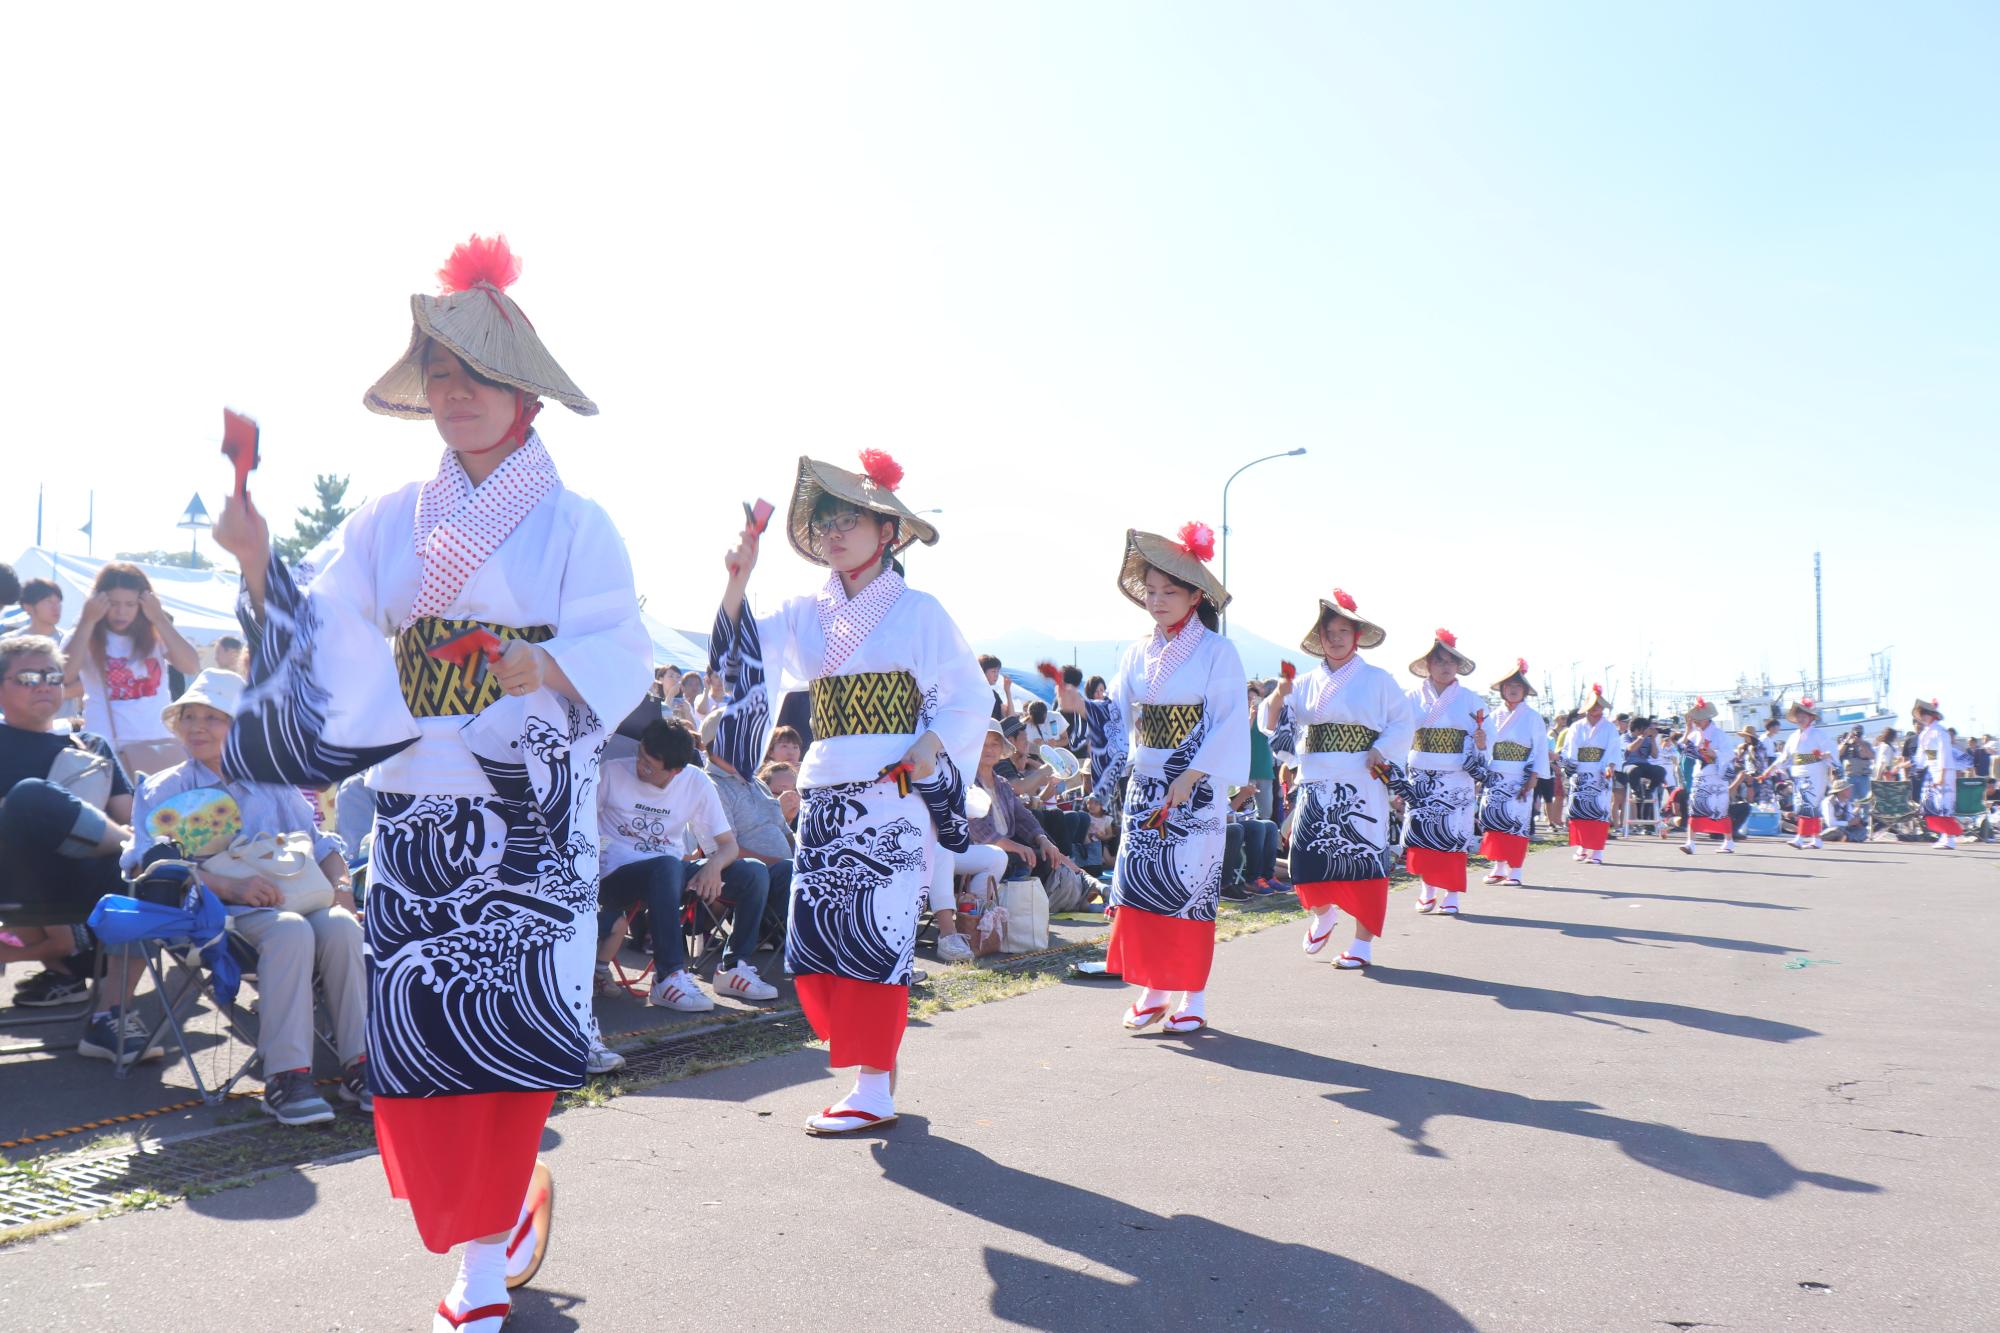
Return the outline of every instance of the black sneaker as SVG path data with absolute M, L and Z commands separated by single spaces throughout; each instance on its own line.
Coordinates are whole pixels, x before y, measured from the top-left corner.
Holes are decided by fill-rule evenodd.
M 335 1111 L 320 1095 L 309 1072 L 287 1071 L 268 1078 L 262 1100 L 262 1109 L 284 1125 L 301 1126 L 328 1122 L 335 1118 Z
M 363 1114 L 373 1114 L 373 1096 L 368 1087 L 365 1058 L 358 1057 L 343 1069 L 338 1094 L 341 1100 L 358 1107 Z
M 1239 882 L 1234 882 L 1224 887 L 1221 891 L 1221 896 L 1232 901 L 1247 901 L 1253 896 L 1245 885 Z
M 85 1001 L 89 996 L 91 984 L 88 979 L 52 969 L 45 969 L 20 984 L 15 991 L 13 1004 L 24 1007 L 54 1007 Z

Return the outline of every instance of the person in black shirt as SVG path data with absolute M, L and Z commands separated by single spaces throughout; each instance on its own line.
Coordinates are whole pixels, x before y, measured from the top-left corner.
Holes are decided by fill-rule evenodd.
M 0 944 L 0 961 L 42 960 L 46 970 L 16 989 L 16 1004 L 51 1005 L 81 1000 L 88 992 L 89 955 L 83 951 L 83 923 L 100 896 L 122 890 L 117 855 L 129 835 L 123 823 L 130 818 L 133 790 L 108 743 L 100 737 L 52 729 L 62 705 L 65 680 L 60 653 L 53 641 L 40 636 L 15 635 L 0 639 L 0 921 L 21 944 Z M 80 1051 L 111 1059 L 111 1046 L 97 1040 L 96 1021 Z M 59 778 L 103 802 L 101 808 L 50 778 Z M 122 996 L 126 986 L 108 987 L 105 994 Z

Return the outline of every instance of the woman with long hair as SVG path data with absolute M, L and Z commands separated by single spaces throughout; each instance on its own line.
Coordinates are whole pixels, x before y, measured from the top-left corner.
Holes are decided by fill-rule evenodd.
M 809 690 L 812 738 L 797 779 L 803 796 L 785 952 L 802 1008 L 816 1033 L 828 1042 L 830 1067 L 859 1069 L 848 1095 L 805 1120 L 807 1133 L 830 1137 L 893 1124 L 895 1073 L 906 1024 L 920 899 L 931 890 L 937 853 L 968 850 L 965 780 L 978 766 L 994 698 L 964 637 L 936 597 L 907 586 L 895 557 L 913 543 L 935 544 L 938 531 L 896 497 L 904 471 L 886 452 L 864 450 L 860 474 L 801 457 L 786 526 L 795 551 L 829 573 L 819 592 L 786 600 L 768 617 L 750 613 L 745 592 L 758 558 L 760 529 L 749 525 L 725 560 L 729 576 L 713 631 L 730 697 L 714 745 L 729 763 L 762 754 L 772 717 L 771 691 Z
M 1230 595 L 1206 565 L 1213 554 L 1213 533 L 1205 524 L 1188 523 L 1175 538 L 1129 529 L 1118 575 L 1118 590 L 1148 613 L 1153 630 L 1126 648 L 1109 683 L 1111 696 L 1129 735 L 1123 827 L 1115 866 L 1106 968 L 1143 989 L 1122 1020 L 1125 1028 L 1137 1032 L 1163 1020 L 1168 1032 L 1189 1033 L 1207 1026 L 1205 994 L 1212 962 L 1226 846 L 1226 793 L 1247 780 L 1246 675 L 1234 646 L 1216 630 Z
M 367 502 L 296 568 L 272 554 L 266 523 L 242 490 L 227 502 L 214 536 L 241 561 L 245 590 L 239 609 L 252 649 L 252 679 L 223 757 L 223 775 L 322 787 L 365 769 L 377 808 L 364 926 L 369 956 L 366 1078 L 390 1192 L 408 1202 L 423 1244 L 438 1254 L 463 1245 L 460 1274 L 435 1310 L 437 1333 L 495 1333 L 510 1312 L 509 1290 L 534 1276 L 549 1243 L 554 1184 L 535 1156 L 557 1090 L 580 1087 L 597 1034 L 590 1004 L 599 892 L 598 761 L 609 731 L 647 694 L 653 662 L 624 542 L 603 509 L 567 488 L 533 424 L 546 398 L 589 416 L 598 410 L 555 361 L 507 289 L 521 269 L 504 240 L 474 238 L 451 254 L 438 296 L 414 295 L 409 345 L 363 399 L 370 411 L 433 424 L 445 446 L 434 475 Z
M 1384 930 L 1389 882 L 1389 802 L 1391 787 L 1403 783 L 1400 765 L 1387 756 L 1408 754 L 1415 730 L 1409 702 L 1390 673 L 1361 659 L 1360 650 L 1381 645 L 1387 632 L 1358 611 L 1357 599 L 1340 587 L 1318 601 L 1314 622 L 1301 641 L 1302 650 L 1319 659 L 1319 665 L 1299 678 L 1284 678 L 1261 708 L 1266 733 L 1277 730 L 1288 700 L 1296 723 L 1300 782 L 1296 798 L 1289 868 L 1301 904 L 1311 913 L 1302 944 L 1306 955 L 1319 954 L 1330 940 L 1342 908 L 1356 919 L 1356 936 L 1333 964 L 1343 971 L 1372 966 L 1372 943 Z
M 174 627 L 143 570 L 132 563 L 113 561 L 101 567 L 68 644 L 66 670 L 81 682 L 85 730 L 109 740 L 133 780 L 182 762 L 186 753 L 162 719 L 162 710 L 172 698 L 167 676 L 169 668 L 191 678 L 201 670 L 198 652 Z
M 1536 787 L 1550 772 L 1545 721 L 1525 700 L 1537 693 L 1527 678 L 1527 660 L 1518 657 L 1515 668 L 1490 686 L 1502 699 L 1502 711 L 1487 732 L 1487 770 L 1481 812 L 1484 834 L 1480 851 L 1492 864 L 1484 882 L 1519 887 L 1529 849 Z

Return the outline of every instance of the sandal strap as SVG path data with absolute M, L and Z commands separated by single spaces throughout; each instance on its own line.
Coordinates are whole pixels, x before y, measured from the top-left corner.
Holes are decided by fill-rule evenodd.
M 475 1308 L 455 1315 L 441 1298 L 436 1313 L 455 1328 L 460 1328 L 469 1323 L 479 1320 L 490 1318 L 506 1319 L 512 1309 L 510 1303 L 497 1303 Z

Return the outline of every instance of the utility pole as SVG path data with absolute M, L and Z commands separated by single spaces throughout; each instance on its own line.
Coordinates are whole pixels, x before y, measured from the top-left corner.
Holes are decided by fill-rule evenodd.
M 1816 644 L 1816 697 L 1824 696 L 1823 612 L 1822 597 L 1821 554 L 1816 550 L 1814 557 Z

